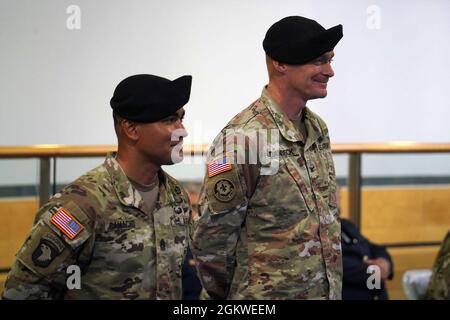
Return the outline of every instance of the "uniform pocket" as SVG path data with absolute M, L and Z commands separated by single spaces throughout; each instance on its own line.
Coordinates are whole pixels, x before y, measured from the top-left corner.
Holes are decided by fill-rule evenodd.
M 310 211 L 314 211 L 315 207 L 315 203 L 313 198 L 313 194 L 305 181 L 309 181 L 309 177 L 308 173 L 305 168 L 301 169 L 297 163 L 296 165 L 292 159 L 289 158 L 285 160 L 285 165 L 288 172 L 291 177 L 294 181 L 301 193 L 305 203 L 309 210 Z

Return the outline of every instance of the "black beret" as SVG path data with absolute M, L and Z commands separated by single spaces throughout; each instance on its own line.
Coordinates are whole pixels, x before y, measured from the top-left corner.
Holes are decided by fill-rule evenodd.
M 297 65 L 306 63 L 318 57 L 327 52 L 332 50 L 343 36 L 343 30 L 342 25 L 335 26 L 327 30 L 314 20 L 298 16 L 291 16 L 282 19 L 271 26 L 267 32 L 263 43 L 263 47 L 267 55 L 278 62 Z
M 171 81 L 165 78 L 147 74 L 141 74 L 128 77 L 121 81 L 117 86 L 111 99 L 110 104 L 115 113 L 124 118 L 133 121 L 146 123 L 158 121 L 171 115 L 184 106 L 189 100 L 192 80 L 192 76 L 185 75 L 175 80 Z

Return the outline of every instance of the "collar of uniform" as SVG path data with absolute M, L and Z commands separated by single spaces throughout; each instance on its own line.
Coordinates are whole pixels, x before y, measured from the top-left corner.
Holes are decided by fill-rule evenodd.
M 323 130 L 320 125 L 317 116 L 307 107 L 306 106 L 304 110 L 305 114 L 305 122 L 306 130 L 308 134 L 307 136 L 307 140 L 305 144 L 305 150 L 309 149 L 314 143 L 322 138 L 323 134 Z
M 169 180 L 166 173 L 161 169 L 158 171 L 159 183 L 159 193 L 157 202 L 160 207 L 162 207 L 166 206 L 175 202 L 172 195 L 171 188 L 168 181 Z
M 146 208 L 148 208 L 138 190 L 131 184 L 126 175 L 115 158 L 117 153 L 113 152 L 107 154 L 104 164 L 111 178 L 111 182 L 121 203 L 126 206 L 132 206 L 137 208 L 144 212 L 147 212 Z M 160 208 L 174 202 L 174 199 L 170 198 L 167 191 L 169 189 L 166 174 L 161 168 L 158 172 L 159 182 L 159 192 L 157 204 Z
M 126 175 L 115 158 L 117 153 L 113 151 L 112 153 L 108 153 L 104 163 L 105 167 L 109 174 L 111 178 L 111 182 L 121 203 L 127 206 L 132 206 L 138 208 L 142 210 L 145 204 L 138 190 L 131 184 Z
M 303 136 L 288 117 L 281 110 L 279 106 L 272 98 L 266 88 L 264 88 L 261 96 L 261 100 L 270 112 L 282 135 L 286 140 L 293 142 L 305 142 L 305 138 Z

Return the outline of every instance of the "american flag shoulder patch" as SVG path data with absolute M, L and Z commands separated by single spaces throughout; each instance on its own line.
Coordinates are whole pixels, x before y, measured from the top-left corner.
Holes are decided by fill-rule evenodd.
M 79 222 L 64 208 L 60 208 L 52 217 L 50 220 L 53 224 L 71 240 L 73 240 L 85 227 Z
M 208 177 L 212 177 L 224 172 L 232 170 L 232 164 L 227 162 L 227 158 L 225 157 L 222 159 L 216 160 L 209 163 L 208 166 Z

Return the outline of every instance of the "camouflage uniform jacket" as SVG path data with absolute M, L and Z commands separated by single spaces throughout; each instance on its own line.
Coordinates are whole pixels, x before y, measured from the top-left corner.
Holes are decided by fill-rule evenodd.
M 190 216 L 190 203 L 187 195 L 177 181 L 161 170 L 159 172 L 159 194 L 155 209 L 151 212 L 139 193 L 132 185 L 120 167 L 113 154 L 108 154 L 104 163 L 81 177 L 66 187 L 38 211 L 34 225 L 23 246 L 16 255 L 16 260 L 5 284 L 4 297 L 8 299 L 181 299 L 181 267 L 187 249 L 188 227 Z M 69 265 L 79 266 L 81 271 L 81 289 L 67 290 L 68 270 Z M 71 225 L 61 228 L 60 219 L 64 218 L 61 213 L 69 214 L 72 218 Z
M 213 298 L 226 299 L 341 299 L 342 279 L 342 263 L 340 229 L 336 199 L 336 180 L 327 127 L 321 119 L 307 108 L 302 113 L 307 135 L 306 139 L 299 128 L 293 124 L 279 108 L 264 88 L 261 98 L 231 120 L 214 142 L 208 158 L 208 169 L 199 200 L 199 217 L 193 235 L 192 250 L 196 258 L 200 277 L 207 294 Z M 224 157 L 233 157 L 233 152 L 229 153 L 228 144 L 232 139 L 225 140 L 226 148 L 218 153 L 213 151 L 214 147 L 220 149 L 223 136 L 229 136 L 229 129 L 239 129 L 241 133 L 250 135 L 252 131 L 272 129 L 279 133 L 279 148 L 278 169 L 275 174 L 262 174 L 262 162 L 258 165 L 229 163 Z M 234 142 L 231 150 L 240 152 L 248 148 Z
M 427 295 L 427 299 L 440 300 L 450 300 L 450 230 L 446 236 L 442 244 L 436 259 L 433 269 L 432 274 L 428 288 Z

